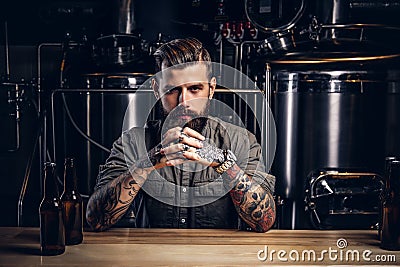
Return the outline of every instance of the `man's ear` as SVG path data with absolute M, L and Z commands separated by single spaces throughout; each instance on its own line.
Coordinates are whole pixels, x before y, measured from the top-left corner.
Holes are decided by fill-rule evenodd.
M 157 98 L 155 99 L 160 99 L 159 86 L 159 85 L 155 78 L 154 77 L 151 81 L 151 85 L 155 96 Z
M 210 86 L 209 99 L 212 99 L 215 91 L 216 85 L 216 78 L 214 77 L 212 77 L 210 81 Z

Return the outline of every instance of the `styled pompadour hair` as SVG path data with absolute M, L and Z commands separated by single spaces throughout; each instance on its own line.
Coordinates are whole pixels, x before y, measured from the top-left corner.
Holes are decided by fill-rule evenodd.
M 199 62 L 206 63 L 207 67 L 207 75 L 211 78 L 211 58 L 209 52 L 204 48 L 202 43 L 198 39 L 190 37 L 192 38 L 176 39 L 162 45 L 155 51 L 153 55 L 155 58 L 156 68 L 156 72 L 161 71 L 163 65 L 165 67 L 170 67 L 186 63 L 197 63 Z

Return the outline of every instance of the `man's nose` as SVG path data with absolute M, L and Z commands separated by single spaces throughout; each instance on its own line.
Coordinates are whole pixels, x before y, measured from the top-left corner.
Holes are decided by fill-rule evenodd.
M 181 104 L 185 106 L 189 104 L 187 103 L 190 99 L 190 96 L 189 96 L 187 88 L 182 88 L 180 92 L 179 99 L 179 104 Z

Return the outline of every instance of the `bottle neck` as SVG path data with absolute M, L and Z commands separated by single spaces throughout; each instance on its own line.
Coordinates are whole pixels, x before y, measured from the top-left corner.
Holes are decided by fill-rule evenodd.
M 75 168 L 74 168 L 70 166 L 68 167 L 66 167 L 64 175 L 64 191 L 76 191 L 77 189 L 77 180 Z
M 46 198 L 50 198 L 59 197 L 59 192 L 58 187 L 56 181 L 56 174 L 55 167 L 51 166 L 47 166 L 45 169 L 44 186 L 44 197 Z

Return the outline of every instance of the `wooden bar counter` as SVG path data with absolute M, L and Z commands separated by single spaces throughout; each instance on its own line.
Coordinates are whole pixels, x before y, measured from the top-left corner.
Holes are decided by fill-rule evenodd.
M 376 231 L 370 230 L 319 231 L 315 230 L 272 230 L 266 233 L 258 233 L 232 230 L 158 229 L 141 229 L 115 228 L 105 232 L 84 232 L 84 243 L 73 246 L 67 246 L 64 254 L 56 256 L 40 256 L 39 243 L 39 228 L 0 227 L 0 266 L 160 266 L 243 266 L 266 265 L 391 265 L 400 265 L 400 251 L 388 251 L 380 249 Z

